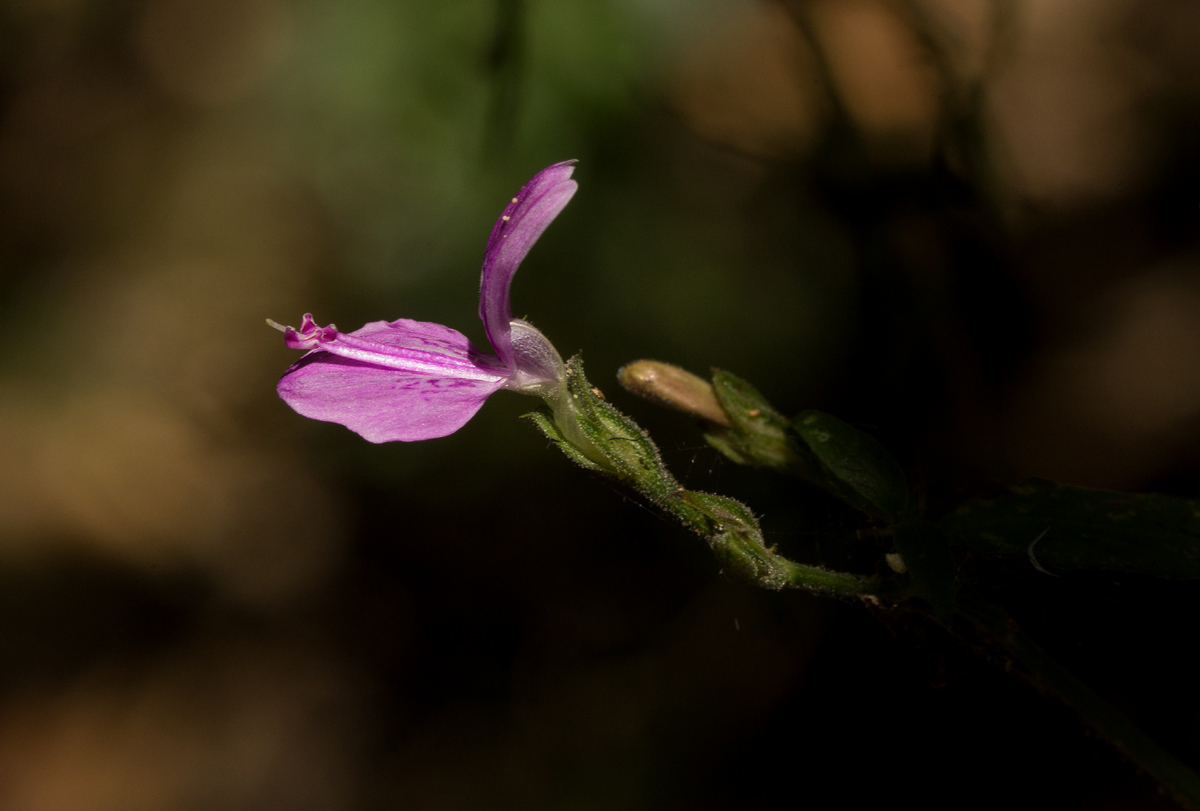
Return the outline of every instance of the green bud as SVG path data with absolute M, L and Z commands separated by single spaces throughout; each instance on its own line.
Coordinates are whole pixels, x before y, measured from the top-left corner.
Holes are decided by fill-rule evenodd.
M 693 415 L 715 425 L 728 427 L 732 424 L 718 401 L 711 384 L 698 376 L 679 367 L 659 361 L 639 360 L 626 365 L 618 373 L 618 381 L 629 392 L 662 405 Z

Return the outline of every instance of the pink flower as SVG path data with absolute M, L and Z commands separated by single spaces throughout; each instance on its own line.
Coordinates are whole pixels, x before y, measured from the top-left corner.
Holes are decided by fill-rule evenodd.
M 507 389 L 541 396 L 560 412 L 565 391 L 565 367 L 556 349 L 529 323 L 512 318 L 510 286 L 518 266 L 545 229 L 565 207 L 578 188 L 572 177 L 574 160 L 548 166 L 525 184 L 504 210 L 488 238 L 481 274 L 479 312 L 494 353 L 482 352 L 458 331 L 438 324 L 404 319 L 372 322 L 353 332 L 343 334 L 332 325 L 321 327 L 306 313 L 299 330 L 269 322 L 284 333 L 288 347 L 311 350 L 285 373 L 276 389 L 283 400 L 304 417 L 340 423 L 372 442 L 424 440 L 449 435 L 466 423 L 495 391 Z

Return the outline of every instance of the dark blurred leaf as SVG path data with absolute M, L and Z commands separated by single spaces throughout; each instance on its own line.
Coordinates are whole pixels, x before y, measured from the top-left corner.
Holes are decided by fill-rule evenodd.
M 978 552 L 1030 558 L 1031 565 L 1068 569 L 1100 569 L 1182 579 L 1200 579 L 1200 502 L 1154 494 L 1126 494 L 1064 486 L 1033 478 L 996 499 L 969 501 L 939 523 L 955 545 Z
M 828 414 L 813 410 L 800 413 L 793 422 L 793 427 L 825 467 L 842 482 L 850 487 L 871 505 L 880 517 L 895 521 L 904 511 L 908 504 L 907 488 L 903 472 L 899 464 L 879 442 L 869 435 Z
M 955 570 L 948 537 L 938 526 L 923 522 L 901 524 L 895 528 L 894 543 L 905 564 L 909 576 L 919 596 L 928 601 L 943 622 L 950 624 L 954 611 Z

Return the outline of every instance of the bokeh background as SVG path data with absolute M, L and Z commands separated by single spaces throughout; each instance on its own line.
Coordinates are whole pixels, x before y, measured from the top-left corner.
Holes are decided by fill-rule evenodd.
M 302 420 L 274 397 L 274 382 L 295 357 L 262 319 L 296 323 L 305 311 L 346 328 L 398 316 L 445 323 L 484 343 L 475 313 L 479 262 L 493 219 L 522 182 L 547 163 L 578 157 L 579 194 L 528 258 L 514 285 L 514 304 L 567 354 L 584 350 L 592 380 L 658 437 L 669 465 L 691 486 L 741 496 L 760 512 L 770 540 L 803 561 L 872 567 L 878 557 L 851 554 L 854 518 L 798 484 L 732 466 L 704 447 L 694 426 L 618 390 L 615 370 L 641 356 L 748 377 L 785 412 L 819 406 L 876 433 L 900 456 L 933 513 L 1031 474 L 1080 485 L 1198 495 L 1200 483 L 1200 6 L 1188 0 L 4 0 L 0 5 L 0 314 L 8 336 L 0 361 L 0 807 L 13 811 L 225 809 L 773 809 L 917 801 L 928 807 L 1171 808 L 1155 789 L 1064 711 L 927 629 L 885 627 L 862 608 L 727 583 L 697 539 L 566 461 L 519 416 L 535 402 L 503 393 L 452 438 L 373 447 L 339 426 Z M 1195 697 L 1195 588 L 1080 576 L 1051 579 L 1021 568 L 1001 584 L 1031 631 L 1189 763 L 1200 765 L 1200 704 Z

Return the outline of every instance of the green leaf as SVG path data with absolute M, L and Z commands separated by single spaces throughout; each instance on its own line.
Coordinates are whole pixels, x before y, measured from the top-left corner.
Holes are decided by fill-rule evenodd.
M 792 423 L 793 427 L 826 469 L 867 503 L 876 515 L 894 522 L 904 513 L 908 506 L 908 493 L 904 475 L 900 465 L 880 443 L 869 435 L 832 416 L 819 411 L 811 410 L 800 413 Z
M 735 436 L 723 429 L 717 427 L 704 433 L 705 441 L 725 457 L 737 464 L 753 467 L 762 467 L 753 458 L 749 456 Z
M 531 420 L 547 438 L 556 443 L 560 450 L 570 459 L 583 468 L 597 472 L 604 473 L 609 472 L 589 458 L 572 445 L 563 435 L 554 421 L 553 415 L 548 408 L 544 407 L 526 414 L 522 417 Z
M 949 625 L 954 613 L 955 568 L 948 537 L 938 526 L 924 522 L 906 522 L 895 527 L 894 542 L 897 551 L 903 560 L 915 591 L 930 604 L 943 622 Z
M 843 487 L 838 479 L 823 467 L 820 461 L 791 429 L 790 421 L 774 408 L 750 383 L 725 370 L 713 369 L 713 386 L 717 399 L 732 424 L 729 428 L 711 425 L 704 435 L 708 444 L 736 463 L 751 466 L 768 468 L 796 475 L 851 501 L 856 508 L 863 509 L 864 505 L 854 492 Z
M 731 451 L 756 466 L 780 469 L 790 469 L 801 463 L 796 442 L 789 432 L 788 420 L 773 408 L 770 404 L 751 384 L 731 373 L 714 368 L 712 380 L 716 398 L 732 423 L 732 428 L 726 429 L 715 426 L 705 435 L 709 442 L 723 452 L 722 443 L 732 446 Z M 718 439 L 714 442 L 710 435 Z
M 713 386 L 717 399 L 732 424 L 729 428 L 711 425 L 705 433 L 706 442 L 737 464 L 768 468 L 799 476 L 841 498 L 860 511 L 891 521 L 898 517 L 907 502 L 907 493 L 899 466 L 874 439 L 821 412 L 806 412 L 802 417 L 810 416 L 832 422 L 826 429 L 814 431 L 811 438 L 775 409 L 751 384 L 731 373 L 713 369 Z M 830 447 L 826 441 L 831 436 L 842 439 L 840 447 Z
M 1097 569 L 1180 579 L 1200 579 L 1200 502 L 1156 494 L 1126 494 L 1065 486 L 1033 478 L 996 499 L 969 501 L 939 523 L 955 545 L 979 553 L 1028 558 L 1031 565 L 1047 571 L 1058 569 Z

